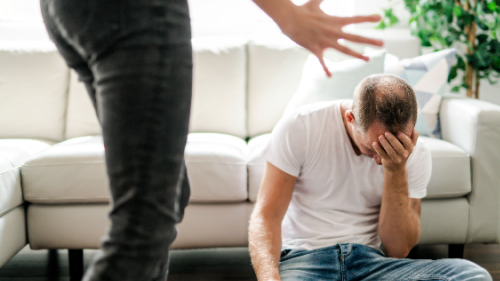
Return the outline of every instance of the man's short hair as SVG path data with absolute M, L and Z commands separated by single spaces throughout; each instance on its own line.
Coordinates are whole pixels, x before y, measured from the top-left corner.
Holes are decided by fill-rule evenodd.
M 410 85 L 402 79 L 392 75 L 384 74 L 376 74 L 368 77 L 362 80 L 355 89 L 353 105 L 352 109 L 354 114 L 356 123 L 359 128 L 364 134 L 375 121 L 379 121 L 386 126 L 389 131 L 394 134 L 404 129 L 410 121 L 415 125 L 417 118 L 417 113 L 418 107 L 414 91 Z

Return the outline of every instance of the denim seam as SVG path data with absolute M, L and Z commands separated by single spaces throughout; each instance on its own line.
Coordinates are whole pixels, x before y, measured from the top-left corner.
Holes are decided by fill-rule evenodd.
M 332 246 L 328 247 L 310 250 L 291 249 L 282 249 L 285 250 L 290 250 L 290 252 L 284 257 L 282 258 L 288 257 L 289 259 L 297 257 L 304 257 L 313 254 L 325 251 L 331 250 L 334 246 Z M 301 252 L 293 253 L 294 250 L 299 251 Z M 281 262 L 281 257 L 280 260 Z
M 342 251 L 342 246 L 339 244 L 337 244 L 336 247 L 338 250 L 339 267 L 340 271 L 340 275 L 341 281 L 342 281 L 346 280 L 345 275 L 345 268 L 344 257 Z
M 410 278 L 396 279 L 398 281 L 408 281 L 427 280 L 438 280 L 447 281 L 450 279 L 445 277 L 439 276 L 435 276 L 431 275 L 427 276 L 428 275 L 424 275 L 419 277 L 414 278 Z M 376 279 L 379 281 L 394 281 L 394 279 L 387 279 L 383 278 L 385 279 Z

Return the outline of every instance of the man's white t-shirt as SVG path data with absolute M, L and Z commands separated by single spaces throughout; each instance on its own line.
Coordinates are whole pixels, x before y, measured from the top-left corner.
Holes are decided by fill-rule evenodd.
M 381 243 L 378 233 L 378 222 L 383 189 L 384 169 L 382 165 L 377 165 L 371 157 L 356 154 L 351 144 L 342 119 L 340 105 L 342 101 L 316 103 L 297 109 L 294 113 L 283 117 L 273 130 L 271 139 L 264 152 L 264 158 L 279 169 L 297 178 L 292 198 L 282 224 L 282 249 L 293 249 L 311 250 L 334 245 L 338 243 L 354 243 L 366 245 L 378 249 Z M 406 164 L 410 198 L 423 198 L 426 194 L 426 189 L 431 173 L 431 157 L 429 148 L 419 139 Z

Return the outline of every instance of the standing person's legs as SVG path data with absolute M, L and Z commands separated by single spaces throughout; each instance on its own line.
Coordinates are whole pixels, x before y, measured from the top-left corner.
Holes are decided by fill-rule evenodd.
M 183 158 L 188 129 L 191 95 L 192 65 L 188 8 L 185 0 L 173 1 L 111 1 L 43 0 L 42 8 L 48 31 L 70 66 L 75 68 L 84 82 L 96 107 L 103 132 L 106 160 L 112 198 L 111 228 L 102 246 L 103 252 L 90 267 L 83 280 L 163 280 L 165 275 L 169 247 L 176 235 L 175 224 L 180 221 L 189 197 L 189 188 Z

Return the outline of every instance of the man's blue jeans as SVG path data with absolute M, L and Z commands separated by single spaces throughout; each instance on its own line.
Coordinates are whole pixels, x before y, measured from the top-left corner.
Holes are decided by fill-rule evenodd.
M 343 243 L 328 247 L 309 251 L 303 250 L 282 250 L 280 264 L 280 274 L 283 281 L 307 280 L 321 281 L 326 280 L 333 281 L 378 280 L 396 281 L 425 280 L 445 280 L 452 281 L 465 280 L 492 281 L 490 274 L 483 268 L 467 260 L 459 259 L 421 260 L 389 258 L 377 250 L 370 247 L 358 244 Z
M 68 65 L 78 73 L 80 81 L 84 82 L 96 110 L 99 121 L 102 127 L 106 162 L 112 200 L 111 227 L 102 245 L 103 252 L 91 265 L 83 280 L 103 280 L 138 281 L 165 280 L 168 266 L 168 250 L 176 235 L 175 223 L 181 221 L 189 196 L 189 185 L 183 159 L 188 130 L 192 82 L 192 58 L 190 24 L 187 0 L 41 0 L 42 15 L 49 34 Z

